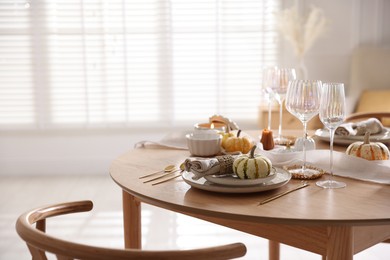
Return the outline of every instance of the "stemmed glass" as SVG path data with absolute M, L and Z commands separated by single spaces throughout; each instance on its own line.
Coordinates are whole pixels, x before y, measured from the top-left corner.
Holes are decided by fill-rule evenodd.
M 285 144 L 289 141 L 288 140 L 287 138 L 282 137 L 282 121 L 283 103 L 285 99 L 289 81 L 295 80 L 296 78 L 296 74 L 295 69 L 287 68 L 281 68 L 277 70 L 276 84 L 272 85 L 272 89 L 275 95 L 275 99 L 276 99 L 279 105 L 279 121 L 278 136 L 273 140 L 278 144 Z
M 290 172 L 304 176 L 309 177 L 313 175 L 318 173 L 318 171 L 314 169 L 306 168 L 306 153 L 307 131 L 307 122 L 311 120 L 313 117 L 319 113 L 320 103 L 320 93 L 322 84 L 321 81 L 299 80 L 289 81 L 286 97 L 286 107 L 289 112 L 299 119 L 302 123 L 304 128 L 303 157 L 303 163 L 302 168 L 290 170 Z
M 333 178 L 333 143 L 335 131 L 338 126 L 343 123 L 346 116 L 346 108 L 344 88 L 344 84 L 340 83 L 324 83 L 321 94 L 321 99 L 319 115 L 320 119 L 324 126 L 328 128 L 330 133 L 330 176 L 328 180 L 322 181 L 318 181 L 316 184 L 321 187 L 326 188 L 341 188 L 346 186 L 346 184 L 342 182 L 334 181 Z
M 263 70 L 262 89 L 262 91 L 268 103 L 268 130 L 272 129 L 271 128 L 271 109 L 272 99 L 274 98 L 274 94 L 272 88 L 276 83 L 277 71 L 277 67 L 271 67 Z

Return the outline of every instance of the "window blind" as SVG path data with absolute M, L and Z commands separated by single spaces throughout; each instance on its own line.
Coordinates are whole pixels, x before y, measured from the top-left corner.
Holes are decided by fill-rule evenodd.
M 276 64 L 278 57 L 278 40 L 273 13 L 280 9 L 278 0 L 141 0 L 137 1 L 115 0 L 77 0 L 57 1 L 53 0 L 15 1 L 0 2 L 0 78 L 0 127 L 5 128 L 25 127 L 31 128 L 138 126 L 150 127 L 163 125 L 170 126 L 203 120 L 214 114 L 222 114 L 237 120 L 256 120 L 260 96 L 261 68 Z

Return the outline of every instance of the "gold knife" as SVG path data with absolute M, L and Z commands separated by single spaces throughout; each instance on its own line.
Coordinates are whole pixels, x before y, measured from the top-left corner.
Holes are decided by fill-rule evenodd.
M 259 202 L 258 206 L 261 205 L 262 205 L 269 202 L 281 197 L 292 192 L 303 188 L 309 186 L 309 184 L 308 183 L 304 183 L 290 190 L 288 190 L 277 195 L 271 197 L 260 202 Z
M 146 183 L 159 179 L 169 175 L 178 171 L 180 171 L 180 169 L 179 169 L 172 171 L 168 173 L 164 173 L 164 174 L 157 177 L 155 177 L 146 181 L 142 182 L 145 183 Z
M 181 174 L 178 174 L 174 176 L 160 181 L 153 183 L 151 184 L 154 185 L 155 185 L 166 182 L 181 176 Z

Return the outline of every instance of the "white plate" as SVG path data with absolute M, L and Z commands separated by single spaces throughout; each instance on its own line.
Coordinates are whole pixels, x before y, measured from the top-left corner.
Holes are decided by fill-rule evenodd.
M 276 175 L 276 170 L 277 169 L 273 168 L 268 176 L 262 178 L 254 179 L 241 179 L 237 176 L 233 175 L 225 175 L 221 176 L 215 175 L 209 175 L 204 177 L 206 180 L 216 184 L 231 186 L 248 186 L 257 185 L 268 182 L 273 179 Z
M 351 144 L 351 143 L 364 140 L 364 136 L 343 136 L 335 135 L 334 139 L 334 143 L 339 144 Z M 378 142 L 389 143 L 390 141 L 390 128 L 384 128 L 386 129 L 382 132 L 378 134 L 372 135 L 370 135 L 370 141 L 374 142 Z M 329 142 L 330 140 L 330 135 L 328 130 L 326 129 L 317 129 L 315 133 L 315 134 L 318 138 L 318 139 Z
M 217 184 L 206 180 L 205 178 L 201 178 L 197 180 L 193 179 L 194 174 L 190 172 L 183 172 L 182 177 L 185 182 L 191 186 L 203 190 L 224 193 L 246 193 L 261 192 L 270 190 L 278 188 L 288 183 L 291 178 L 291 174 L 287 171 L 280 168 L 276 168 L 276 175 L 273 179 L 268 182 L 256 185 L 246 186 L 230 186 Z

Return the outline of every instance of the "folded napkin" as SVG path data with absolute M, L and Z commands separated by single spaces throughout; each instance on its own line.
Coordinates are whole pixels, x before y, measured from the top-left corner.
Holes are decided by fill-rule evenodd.
M 180 132 L 174 132 L 170 133 L 158 141 L 152 141 L 146 140 L 138 142 L 134 145 L 134 148 L 166 148 L 175 149 L 188 150 L 188 148 L 185 135 L 189 133 L 189 131 L 184 131 Z
M 189 158 L 185 160 L 185 171 L 194 173 L 193 179 L 196 180 L 207 175 L 214 175 L 233 174 L 233 163 L 236 156 L 232 155 L 224 155 L 222 156 L 217 156 L 214 158 Z
M 335 133 L 336 135 L 347 136 L 363 135 L 368 131 L 372 134 L 376 134 L 381 132 L 385 129 L 384 128 L 381 122 L 376 118 L 369 118 L 369 119 L 362 121 L 354 123 L 346 123 L 341 125 L 336 129 Z
M 390 184 L 390 160 L 370 161 L 360 158 L 348 155 L 342 152 L 333 151 L 333 156 L 334 164 L 333 171 L 334 175 L 352 178 L 361 180 L 374 182 L 384 184 Z M 257 150 L 258 153 L 269 158 L 272 162 L 274 166 L 279 167 L 287 166 L 302 163 L 302 152 L 298 152 L 280 153 L 271 151 Z M 330 160 L 329 161 L 330 154 L 329 150 L 311 150 L 313 151 L 308 151 L 306 159 L 307 163 L 321 169 L 329 172 Z
M 236 122 L 235 122 L 228 118 L 221 115 L 214 115 L 209 118 L 210 123 L 214 123 L 216 122 L 225 124 L 229 129 L 230 130 L 238 130 L 240 129 Z

